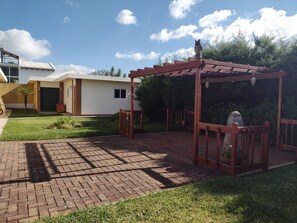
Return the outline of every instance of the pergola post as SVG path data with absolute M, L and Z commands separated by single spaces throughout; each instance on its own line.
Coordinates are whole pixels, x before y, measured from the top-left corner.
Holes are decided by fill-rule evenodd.
M 41 108 L 40 103 L 40 92 L 41 94 L 40 89 L 40 81 L 37 81 L 37 97 L 36 95 L 37 99 L 36 111 L 39 112 L 40 112 Z
M 282 91 L 283 83 L 283 79 L 284 78 L 280 77 L 278 83 L 279 84 L 278 87 L 278 107 L 277 120 L 277 124 L 276 141 L 276 146 L 277 150 L 279 150 L 280 142 L 280 132 L 281 120 L 282 104 Z
M 134 127 L 134 79 L 132 76 L 131 80 L 130 89 L 130 107 L 131 105 L 130 112 L 130 139 L 133 139 Z
M 194 115 L 194 138 L 193 157 L 193 163 L 198 163 L 197 157 L 198 153 L 199 137 L 199 131 L 198 126 L 200 121 L 201 123 L 201 99 L 202 95 L 201 82 L 201 76 L 200 69 L 201 68 L 197 67 L 195 73 L 195 96 Z
M 167 132 L 169 132 L 170 126 L 170 112 L 168 106 L 166 109 L 166 128 Z

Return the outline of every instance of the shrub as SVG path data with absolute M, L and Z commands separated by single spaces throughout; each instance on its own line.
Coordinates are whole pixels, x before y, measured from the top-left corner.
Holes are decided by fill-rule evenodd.
M 118 112 L 114 114 L 110 117 L 110 121 L 118 122 L 119 120 L 119 112 Z
M 70 124 L 66 123 L 65 123 L 61 125 L 61 129 L 70 129 L 74 128 L 74 126 Z
M 70 129 L 82 127 L 82 123 L 78 123 L 74 121 L 75 120 L 68 116 L 62 116 L 64 117 L 59 117 L 54 120 L 55 121 L 46 127 L 49 129 Z

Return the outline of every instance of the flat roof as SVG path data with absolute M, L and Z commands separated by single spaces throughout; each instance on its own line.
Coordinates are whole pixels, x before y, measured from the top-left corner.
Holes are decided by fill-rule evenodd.
M 130 78 L 116 77 L 107 76 L 97 75 L 86 74 L 82 73 L 78 73 L 70 72 L 71 73 L 66 73 L 61 75 L 61 76 L 56 77 L 52 75 L 51 75 L 47 77 L 42 77 L 30 76 L 29 78 L 29 82 L 32 81 L 39 81 L 58 82 L 62 82 L 68 79 L 78 79 L 87 80 L 102 81 L 115 82 L 119 82 L 130 83 L 131 79 Z M 141 81 L 141 79 L 136 79 L 135 78 L 134 83 L 140 83 Z
M 116 77 L 107 76 L 99 75 L 86 74 L 80 73 L 67 73 L 63 75 L 56 79 L 56 81 L 63 81 L 67 79 L 75 79 L 92 80 L 104 81 L 121 82 L 129 82 L 131 81 L 130 78 Z M 134 81 L 137 83 L 138 82 L 140 83 L 141 81 L 142 80 L 138 79 Z
M 29 78 L 29 82 L 40 81 L 51 82 L 55 82 L 56 79 L 55 78 L 45 77 L 30 76 Z

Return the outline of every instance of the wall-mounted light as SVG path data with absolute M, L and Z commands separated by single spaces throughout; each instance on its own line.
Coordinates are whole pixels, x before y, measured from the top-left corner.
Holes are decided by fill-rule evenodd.
M 254 86 L 256 82 L 256 78 L 254 76 L 251 78 L 251 82 L 252 86 Z
M 209 87 L 209 84 L 208 79 L 205 84 L 206 89 L 210 88 Z

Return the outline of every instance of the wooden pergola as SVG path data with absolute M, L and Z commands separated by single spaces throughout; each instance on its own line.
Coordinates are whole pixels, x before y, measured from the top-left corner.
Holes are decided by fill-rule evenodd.
M 134 78 L 149 76 L 181 77 L 195 76 L 195 93 L 194 116 L 194 137 L 193 160 L 197 164 L 198 139 L 197 135 L 199 130 L 199 125 L 202 125 L 201 118 L 202 102 L 201 104 L 202 94 L 202 84 L 209 83 L 221 83 L 243 81 L 250 81 L 253 77 L 257 80 L 268 79 L 278 79 L 278 101 L 277 124 L 277 132 L 276 145 L 278 149 L 280 142 L 281 110 L 282 106 L 282 87 L 283 77 L 287 74 L 283 71 L 273 72 L 269 68 L 226 62 L 216 61 L 208 59 L 202 59 L 190 58 L 186 61 L 181 61 L 177 60 L 172 63 L 164 63 L 162 66 L 156 65 L 150 68 L 146 66 L 144 69 L 132 70 L 129 75 L 131 79 L 131 111 L 129 136 L 132 140 L 134 132 L 133 130 L 134 116 Z

